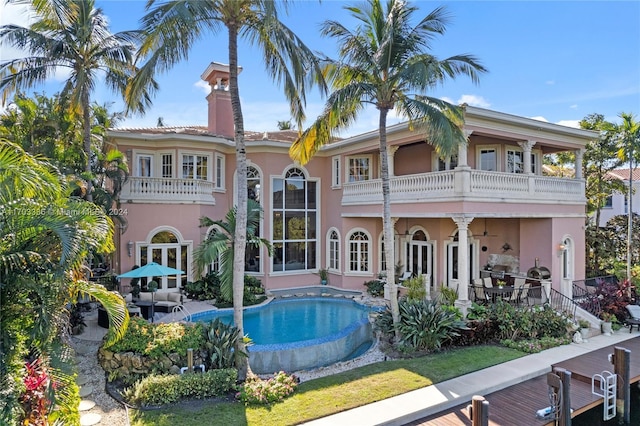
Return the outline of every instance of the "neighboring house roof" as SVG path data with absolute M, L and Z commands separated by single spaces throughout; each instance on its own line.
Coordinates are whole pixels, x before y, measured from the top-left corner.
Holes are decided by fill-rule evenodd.
M 625 181 L 629 181 L 629 168 L 625 169 L 617 169 L 607 172 L 607 176 L 612 179 L 617 179 Z M 636 181 L 640 181 L 640 168 L 634 168 L 632 172 L 632 180 L 638 182 Z

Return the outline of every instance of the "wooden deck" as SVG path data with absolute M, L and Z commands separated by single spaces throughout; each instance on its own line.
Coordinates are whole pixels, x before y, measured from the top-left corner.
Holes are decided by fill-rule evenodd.
M 608 355 L 614 352 L 614 347 L 622 347 L 631 351 L 630 371 L 631 383 L 640 382 L 640 338 L 636 338 L 582 355 L 554 365 L 572 372 L 571 389 L 571 405 L 573 409 L 572 418 L 590 409 L 602 404 L 602 398 L 591 393 L 591 377 L 595 374 L 600 374 L 605 370 L 613 372 L 613 366 L 608 360 Z M 538 420 L 535 416 L 537 410 L 550 406 L 546 376 L 543 375 L 484 396 L 489 403 L 489 426 L 512 426 L 518 425 L 536 426 L 550 425 L 554 423 Z M 470 401 L 450 409 L 407 424 L 411 426 L 435 425 L 440 426 L 451 426 L 472 425 L 467 409 Z

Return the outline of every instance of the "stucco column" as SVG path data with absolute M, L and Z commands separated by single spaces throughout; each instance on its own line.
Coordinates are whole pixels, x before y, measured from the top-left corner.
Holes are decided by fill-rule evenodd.
M 473 217 L 455 216 L 451 219 L 456 223 L 458 230 L 458 263 L 457 267 L 458 271 L 458 298 L 455 303 L 457 307 L 461 310 L 464 316 L 466 316 L 466 311 L 471 304 L 468 297 L 468 289 L 470 277 L 468 273 L 469 257 L 468 249 L 469 245 L 468 238 L 468 226 L 473 221 Z
M 466 143 L 458 145 L 458 167 L 468 167 L 468 150 L 469 138 L 473 131 L 474 130 L 468 130 L 464 130 L 465 140 Z
M 531 155 L 532 149 L 536 142 L 537 141 L 530 140 L 526 141 L 521 141 L 517 144 L 522 148 L 523 152 L 523 162 L 524 174 L 533 174 L 532 170 Z
M 397 146 L 389 146 L 387 147 L 388 167 L 389 177 L 395 176 L 394 160 L 394 156 L 397 151 L 399 147 Z
M 575 179 L 582 179 L 583 156 L 585 151 L 584 149 L 577 149 L 579 150 L 575 150 Z

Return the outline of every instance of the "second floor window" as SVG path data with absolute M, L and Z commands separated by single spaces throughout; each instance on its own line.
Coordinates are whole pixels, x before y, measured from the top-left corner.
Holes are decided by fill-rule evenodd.
M 507 172 L 512 173 L 520 173 L 520 174 L 524 172 L 524 155 L 522 151 L 507 150 Z
M 152 177 L 152 169 L 153 159 L 152 155 L 137 155 L 137 171 L 136 175 L 139 177 Z
M 349 166 L 348 169 L 348 182 L 354 182 L 363 181 L 371 179 L 371 157 L 352 157 L 348 159 Z
M 215 185 L 216 189 L 224 189 L 225 183 L 224 179 L 225 167 L 225 157 L 219 154 L 216 154 L 215 159 Z
M 487 171 L 497 171 L 497 153 L 495 149 L 481 149 L 479 152 L 479 161 L 480 165 L 479 169 Z
M 165 178 L 172 178 L 173 176 L 173 168 L 172 155 L 170 154 L 162 154 L 162 177 Z
M 187 179 L 208 180 L 208 160 L 207 156 L 197 155 L 183 155 L 182 160 L 182 178 Z

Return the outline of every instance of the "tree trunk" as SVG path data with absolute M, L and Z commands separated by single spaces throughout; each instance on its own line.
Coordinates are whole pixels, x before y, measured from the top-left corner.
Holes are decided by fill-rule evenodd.
M 87 185 L 85 199 L 90 202 L 93 202 L 92 192 L 93 188 L 91 174 L 91 156 L 92 152 L 91 145 L 91 126 L 90 105 L 90 101 L 88 91 L 84 90 L 81 95 L 83 131 L 83 147 L 85 158 L 85 170 Z
M 629 161 L 629 179 L 628 198 L 629 196 L 628 205 L 628 215 L 627 250 L 627 257 L 626 274 L 627 280 L 631 283 L 632 250 L 633 224 L 633 206 L 632 202 L 633 192 L 633 141 L 632 139 L 630 144 Z M 630 285 L 628 291 L 630 296 Z
M 238 29 L 236 25 L 228 25 L 229 41 L 229 63 L 230 71 L 229 88 L 235 129 L 234 134 L 236 149 L 237 195 L 235 239 L 234 243 L 233 278 L 233 293 L 234 321 L 235 325 L 240 331 L 240 335 L 244 337 L 243 318 L 243 304 L 245 263 L 247 212 L 247 187 L 246 154 L 244 135 L 243 116 L 240 101 L 238 85 L 238 49 L 237 45 Z M 249 359 L 241 354 L 247 352 L 244 342 L 241 338 L 237 345 L 235 353 L 235 360 L 238 371 L 238 380 L 244 381 L 249 373 Z
M 390 193 L 390 183 L 388 159 L 386 126 L 387 116 L 389 110 L 385 108 L 379 108 L 379 136 L 380 142 L 379 149 L 381 164 L 381 175 L 383 198 L 383 221 L 384 251 L 385 255 L 387 280 L 390 290 L 390 302 L 396 341 L 400 338 L 397 326 L 399 322 L 398 292 L 395 280 L 395 245 L 393 228 L 393 224 L 391 218 Z

